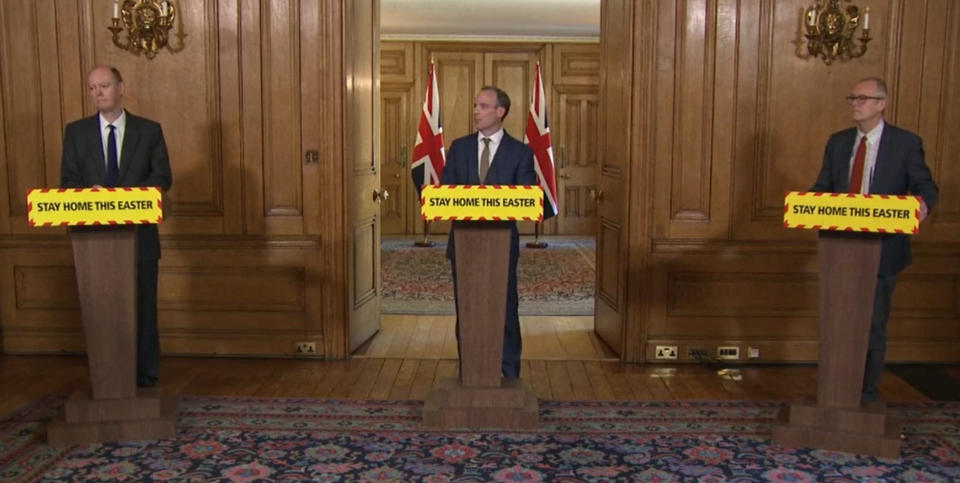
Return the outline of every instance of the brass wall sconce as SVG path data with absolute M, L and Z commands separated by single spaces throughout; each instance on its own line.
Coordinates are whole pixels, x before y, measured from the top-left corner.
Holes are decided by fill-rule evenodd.
M 112 33 L 113 43 L 118 47 L 138 55 L 142 53 L 149 59 L 153 59 L 160 49 L 166 48 L 172 52 L 177 52 L 183 49 L 183 36 L 178 36 L 181 41 L 180 48 L 174 49 L 168 42 L 168 36 L 176 18 L 176 9 L 173 2 L 166 0 L 122 0 L 115 0 L 113 6 L 113 14 L 111 20 L 111 26 L 107 27 Z M 125 29 L 126 37 L 125 41 L 121 40 L 120 35 Z
M 868 6 L 863 12 L 857 5 L 849 5 L 842 9 L 840 4 L 841 0 L 816 0 L 813 5 L 803 10 L 801 19 L 807 44 L 807 54 L 802 50 L 803 38 L 797 38 L 797 55 L 802 58 L 821 57 L 826 64 L 830 65 L 836 60 L 843 62 L 862 56 L 867 51 L 867 44 L 871 39 L 869 32 L 870 14 Z M 860 38 L 854 38 L 857 29 L 862 25 Z M 860 40 L 858 45 L 854 40 Z M 848 4 L 852 0 L 845 0 Z

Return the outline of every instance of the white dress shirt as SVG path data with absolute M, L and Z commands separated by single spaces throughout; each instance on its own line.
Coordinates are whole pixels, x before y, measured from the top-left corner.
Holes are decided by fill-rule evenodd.
M 120 165 L 120 161 L 122 143 L 125 130 L 126 119 L 125 110 L 121 112 L 120 116 L 112 122 L 108 122 L 101 113 L 99 118 L 102 140 L 102 144 L 105 164 L 105 168 L 108 157 L 107 143 L 110 130 L 108 126 L 111 124 L 115 127 L 115 138 L 118 160 L 118 168 Z
M 863 133 L 858 129 L 853 151 L 852 155 L 850 159 L 848 177 L 852 175 L 854 160 L 861 139 L 865 134 L 867 138 L 866 149 L 860 194 L 868 194 L 876 163 L 880 141 L 884 125 L 883 119 L 876 126 L 867 133 Z
M 502 128 L 490 136 L 485 136 L 482 132 L 478 131 L 478 150 L 477 154 L 478 158 L 478 174 L 480 167 L 480 161 L 484 147 L 483 139 L 486 138 L 492 139 L 489 144 L 490 158 L 489 157 L 490 166 L 492 166 L 495 155 L 501 140 L 503 139 L 504 131 Z M 484 180 L 480 180 L 482 184 Z

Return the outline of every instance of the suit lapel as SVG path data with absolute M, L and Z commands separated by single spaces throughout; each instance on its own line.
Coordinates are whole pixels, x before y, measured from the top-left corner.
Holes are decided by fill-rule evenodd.
M 869 181 L 868 190 L 869 193 L 882 193 L 884 184 L 883 180 L 883 176 L 889 168 L 890 152 L 892 144 L 889 138 L 894 134 L 887 123 L 885 123 L 881 134 L 876 158 L 872 175 Z
M 850 174 L 850 164 L 851 160 L 854 155 L 855 144 L 857 139 L 857 128 L 852 128 L 844 137 L 841 144 L 842 148 L 840 153 L 842 158 L 837 165 L 840 171 L 834 175 L 839 180 L 837 192 L 846 192 L 849 190 Z
M 472 185 L 480 185 L 479 172 L 478 141 L 478 137 L 475 133 L 470 139 L 470 149 L 468 150 L 466 171 L 467 177 L 467 184 Z
M 104 149 L 103 137 L 100 128 L 99 114 L 95 114 L 94 116 L 87 118 L 88 120 L 85 130 L 84 139 L 89 140 L 87 148 L 92 151 L 92 159 L 96 160 L 93 167 L 95 173 L 95 177 L 98 181 L 98 184 L 102 183 L 106 176 L 106 163 Z
M 135 118 L 128 111 L 124 135 L 122 143 L 119 161 L 119 169 L 118 184 L 123 185 L 122 181 L 130 168 L 132 153 L 137 144 L 139 133 L 138 124 Z

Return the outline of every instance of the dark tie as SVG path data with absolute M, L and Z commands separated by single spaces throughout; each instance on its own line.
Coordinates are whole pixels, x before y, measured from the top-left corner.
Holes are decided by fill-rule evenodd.
M 107 166 L 105 182 L 105 187 L 114 187 L 117 183 L 119 174 L 118 163 L 118 157 L 115 133 L 115 126 L 109 123 L 108 127 L 110 131 L 107 140 Z
M 866 149 L 866 136 L 862 136 L 855 155 L 854 158 L 853 167 L 851 172 L 848 192 L 859 194 L 861 190 L 862 181 L 865 161 Z
M 484 143 L 484 147 L 481 155 L 480 162 L 479 174 L 480 184 L 483 185 L 490 165 L 490 150 L 489 146 L 491 139 L 486 137 L 482 138 L 482 140 Z

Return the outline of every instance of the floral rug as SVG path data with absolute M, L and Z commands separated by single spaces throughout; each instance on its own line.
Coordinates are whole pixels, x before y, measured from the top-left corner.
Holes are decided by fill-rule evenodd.
M 595 255 L 595 240 L 587 238 L 575 239 L 548 239 L 548 249 L 531 249 L 524 246 L 525 240 L 521 242 L 521 249 L 518 265 L 519 310 L 521 315 L 594 315 Z M 450 265 L 445 255 L 445 240 L 429 248 L 414 247 L 411 238 L 384 237 L 381 242 L 382 314 L 455 314 L 455 309 Z
M 306 399 L 181 397 L 178 437 L 172 440 L 87 445 L 61 450 L 43 444 L 44 425 L 62 404 L 63 398 L 48 398 L 0 422 L 0 481 L 371 481 L 645 481 L 832 481 L 957 481 L 960 477 L 960 403 L 903 403 L 890 406 L 903 420 L 904 439 L 900 460 L 887 460 L 821 450 L 784 448 L 770 442 L 770 429 L 782 402 L 576 402 L 540 401 L 540 430 L 533 432 L 476 431 L 429 431 L 420 427 L 422 401 L 359 401 Z

